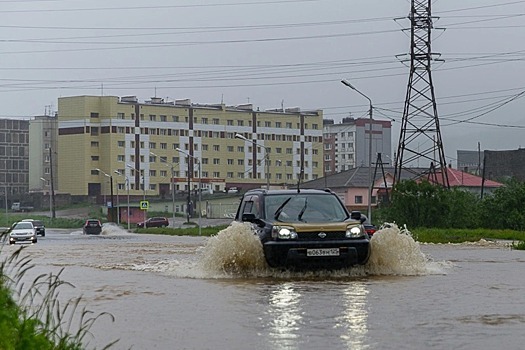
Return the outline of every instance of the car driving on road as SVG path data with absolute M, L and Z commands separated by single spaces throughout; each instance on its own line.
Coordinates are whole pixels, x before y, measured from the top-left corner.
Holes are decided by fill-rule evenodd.
M 154 217 L 150 218 L 145 221 L 137 223 L 137 227 L 142 228 L 147 227 L 145 228 L 154 227 L 165 227 L 169 226 L 169 222 L 167 218 L 165 217 Z
M 100 221 L 97 219 L 87 219 L 83 226 L 83 233 L 86 234 L 92 234 L 97 235 L 101 234 L 102 229 L 102 225 Z
M 26 221 L 20 221 L 13 224 L 9 230 L 9 244 L 14 244 L 17 242 L 26 242 L 37 243 L 37 237 L 36 230 L 32 222 Z
M 241 222 L 251 222 L 263 245 L 263 251 L 267 262 L 271 267 L 314 268 L 325 268 L 332 269 L 367 263 L 370 252 L 369 238 L 360 220 L 353 218 L 337 195 L 329 190 L 277 190 L 255 189 L 245 193 L 239 206 L 234 220 Z
M 29 219 L 25 219 L 21 221 L 28 222 L 32 222 L 37 234 L 43 237 L 45 237 L 45 227 L 44 223 L 40 220 Z

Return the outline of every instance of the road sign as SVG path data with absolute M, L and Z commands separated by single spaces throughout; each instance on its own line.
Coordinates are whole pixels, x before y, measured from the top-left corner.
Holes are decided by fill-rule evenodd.
M 149 208 L 149 201 L 140 201 L 140 209 L 143 210 L 148 210 Z

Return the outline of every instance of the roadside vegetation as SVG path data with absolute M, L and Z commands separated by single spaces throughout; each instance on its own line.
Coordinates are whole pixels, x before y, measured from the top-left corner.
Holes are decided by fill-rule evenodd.
M 391 204 L 382 206 L 374 212 L 373 218 L 375 223 L 379 225 L 384 222 L 394 222 L 401 226 L 406 225 L 409 229 L 420 242 L 444 243 L 453 242 L 476 241 L 482 239 L 499 239 L 517 241 L 512 246 L 516 249 L 525 249 L 525 183 L 512 180 L 490 194 L 485 194 L 483 198 L 475 194 L 455 188 L 447 190 L 440 186 L 433 185 L 426 181 L 421 182 L 409 181 L 400 182 L 394 189 L 394 199 Z

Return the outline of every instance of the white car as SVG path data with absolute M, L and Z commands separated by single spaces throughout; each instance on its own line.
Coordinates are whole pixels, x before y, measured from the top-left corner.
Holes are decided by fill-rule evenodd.
M 37 243 L 37 238 L 36 229 L 31 221 L 21 221 L 13 224 L 9 230 L 9 244 L 14 244 L 17 242 L 26 242 Z

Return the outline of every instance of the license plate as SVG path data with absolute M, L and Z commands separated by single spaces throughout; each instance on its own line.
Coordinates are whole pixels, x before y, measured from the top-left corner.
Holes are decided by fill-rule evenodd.
M 338 256 L 340 255 L 339 248 L 327 248 L 323 249 L 307 249 L 307 256 L 311 257 L 328 256 Z

